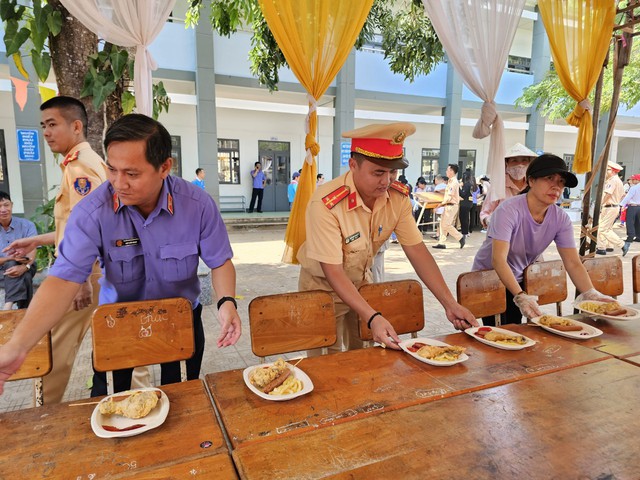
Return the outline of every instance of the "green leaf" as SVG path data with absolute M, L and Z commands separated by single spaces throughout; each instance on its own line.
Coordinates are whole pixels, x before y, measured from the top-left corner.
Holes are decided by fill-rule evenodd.
M 85 98 L 83 97 L 91 96 L 93 91 L 94 78 L 92 73 L 89 70 L 85 75 L 83 82 L 83 86 L 82 89 L 80 93 L 80 98 Z
M 62 16 L 60 11 L 52 11 L 47 17 L 47 24 L 51 35 L 56 36 L 60 33 L 62 26 Z
M 111 66 L 113 73 L 114 81 L 118 81 L 122 76 L 127 65 L 128 59 L 128 52 L 124 49 L 116 49 L 114 48 L 111 53 L 109 57 L 111 62 Z
M 48 37 L 48 28 L 46 24 L 46 18 L 42 24 L 37 17 L 33 17 L 28 23 L 30 27 L 31 35 L 31 40 L 32 40 L 34 49 L 40 52 L 44 49 L 44 44 Z M 42 21 L 42 16 L 40 18 Z
M 51 58 L 48 52 L 38 52 L 35 50 L 31 50 L 31 57 L 33 65 L 37 75 L 41 82 L 45 82 L 47 80 L 51 67 Z
M 26 42 L 30 35 L 30 30 L 24 26 L 18 30 L 18 23 L 16 20 L 6 21 L 4 41 L 6 49 L 6 55 L 10 56 L 19 51 L 21 46 Z
M 132 113 L 136 105 L 135 97 L 130 91 L 126 90 L 122 93 L 121 102 L 122 100 L 122 106 L 123 114 L 127 114 Z
M 93 104 L 96 110 L 99 110 L 101 106 L 109 95 L 116 89 L 116 84 L 112 81 L 106 80 L 102 77 L 98 77 L 95 82 L 93 86 Z
M 25 6 L 20 5 L 19 7 L 17 4 L 17 0 L 0 0 L 0 17 L 3 21 L 16 20 L 16 21 L 22 19 L 23 14 L 25 10 Z

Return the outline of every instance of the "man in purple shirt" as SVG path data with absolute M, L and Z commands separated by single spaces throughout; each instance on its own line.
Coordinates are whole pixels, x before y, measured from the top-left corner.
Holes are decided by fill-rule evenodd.
M 249 208 L 248 213 L 253 213 L 254 207 L 257 199 L 257 212 L 262 214 L 262 201 L 264 192 L 264 188 L 266 181 L 266 177 L 262 169 L 262 166 L 260 162 L 255 162 L 254 169 L 250 172 L 253 179 L 253 188 L 252 195 Z
M 231 261 L 232 252 L 225 226 L 211 197 L 199 188 L 186 181 L 169 175 L 172 163 L 170 135 L 160 123 L 144 115 L 132 114 L 118 119 L 108 130 L 104 143 L 108 158 L 108 180 L 80 202 L 72 211 L 56 262 L 34 298 L 23 320 L 8 343 L 0 349 L 0 394 L 5 380 L 18 369 L 29 350 L 60 320 L 81 284 L 87 279 L 96 258 L 100 260 L 104 273 L 100 295 L 100 304 L 115 302 L 156 299 L 181 296 L 190 300 L 193 306 L 196 353 L 187 363 L 187 375 L 190 380 L 198 377 L 204 348 L 204 337 L 199 300 L 200 286 L 197 273 L 199 256 L 210 267 L 213 287 L 218 298 L 218 315 L 222 330 L 216 344 L 221 347 L 235 344 L 241 333 L 241 322 L 236 310 L 235 293 L 235 269 Z M 162 365 L 162 384 L 180 381 L 178 362 Z M 114 372 L 115 392 L 129 389 L 131 370 Z M 92 396 L 106 393 L 105 375 L 95 372 Z

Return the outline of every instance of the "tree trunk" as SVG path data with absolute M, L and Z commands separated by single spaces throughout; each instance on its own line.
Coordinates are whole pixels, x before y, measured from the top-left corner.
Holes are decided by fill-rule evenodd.
M 61 32 L 55 37 L 49 36 L 49 43 L 53 66 L 58 88 L 60 94 L 76 98 L 83 102 L 87 110 L 88 118 L 88 140 L 92 147 L 98 154 L 103 155 L 102 143 L 104 128 L 104 107 L 97 112 L 92 105 L 92 97 L 80 98 L 86 72 L 88 68 L 87 57 L 97 52 L 98 37 L 86 28 L 66 10 L 59 0 L 49 0 L 48 3 L 56 10 L 60 11 L 63 19 Z

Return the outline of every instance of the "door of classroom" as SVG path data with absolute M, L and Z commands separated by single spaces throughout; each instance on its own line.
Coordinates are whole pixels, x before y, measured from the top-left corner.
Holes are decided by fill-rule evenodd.
M 9 193 L 10 191 L 9 186 L 9 182 L 7 168 L 7 159 L 5 141 L 4 134 L 4 130 L 0 129 L 0 190 Z
M 261 162 L 266 178 L 262 208 L 263 211 L 289 211 L 289 206 L 287 195 L 287 190 L 290 179 L 290 142 L 268 141 L 259 141 L 259 161 Z

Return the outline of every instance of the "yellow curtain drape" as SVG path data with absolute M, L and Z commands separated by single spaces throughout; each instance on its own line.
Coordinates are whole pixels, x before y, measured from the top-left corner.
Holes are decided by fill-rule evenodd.
M 305 125 L 305 145 L 306 155 L 285 236 L 286 246 L 282 261 L 289 263 L 298 263 L 296 257 L 299 248 L 306 239 L 305 222 L 306 208 L 316 185 L 317 168 L 315 159 L 320 149 L 315 137 L 317 126 L 317 101 L 324 93 L 344 63 L 360 32 L 374 0 L 258 0 L 268 25 L 293 72 L 308 93 L 309 109 Z
M 554 64 L 560 80 L 567 93 L 578 102 L 572 113 L 565 120 L 570 124 L 578 127 L 578 135 L 573 165 L 575 173 L 590 172 L 592 163 L 591 146 L 593 134 L 591 107 L 588 97 L 597 80 L 607 53 L 612 36 L 616 2 L 609 0 L 538 0 L 538 7 L 549 38 Z

